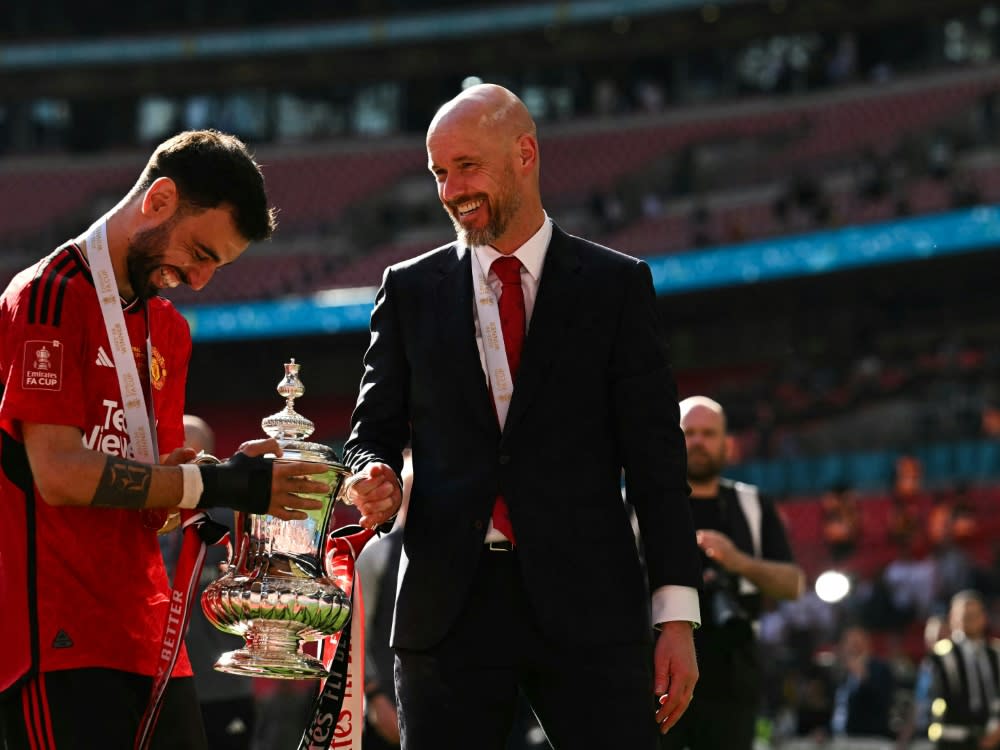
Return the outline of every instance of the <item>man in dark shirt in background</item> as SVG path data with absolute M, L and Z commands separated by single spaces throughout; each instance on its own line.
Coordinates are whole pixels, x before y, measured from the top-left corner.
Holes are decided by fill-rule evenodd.
M 695 645 L 701 676 L 692 703 L 671 732 L 660 739 L 663 750 L 751 750 L 762 689 L 762 674 L 755 631 L 764 596 L 780 599 L 797 599 L 805 582 L 802 570 L 794 563 L 782 523 L 772 503 L 759 494 L 756 487 L 721 478 L 728 454 L 725 416 L 721 405 L 707 397 L 693 396 L 680 403 L 681 425 L 687 444 L 687 476 L 691 491 L 690 502 L 699 545 L 704 556 L 704 586 L 699 596 L 703 623 L 695 632 Z

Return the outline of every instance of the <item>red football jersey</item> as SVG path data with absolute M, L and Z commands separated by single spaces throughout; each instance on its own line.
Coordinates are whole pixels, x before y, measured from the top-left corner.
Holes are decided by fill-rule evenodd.
M 146 675 L 155 674 L 168 609 L 169 587 L 155 531 L 145 527 L 141 513 L 132 510 L 48 505 L 34 486 L 20 428 L 24 422 L 78 427 L 86 447 L 112 455 L 131 456 L 118 378 L 89 266 L 78 247 L 64 246 L 14 278 L 0 300 L 0 377 L 3 383 L 0 425 L 0 599 L 3 603 L 0 630 L 0 692 L 30 673 L 101 666 Z M 146 362 L 146 317 L 142 303 L 130 303 L 123 311 L 139 373 L 153 398 L 160 455 L 183 445 L 183 406 L 191 340 L 187 323 L 170 302 L 156 297 L 148 302 L 153 367 Z M 184 651 L 173 674 L 182 677 L 192 673 Z

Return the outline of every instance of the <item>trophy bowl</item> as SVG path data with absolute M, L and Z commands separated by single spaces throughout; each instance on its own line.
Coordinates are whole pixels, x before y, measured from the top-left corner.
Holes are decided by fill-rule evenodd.
M 284 679 L 322 678 L 329 674 L 320 661 L 302 650 L 302 644 L 337 633 L 350 620 L 351 600 L 333 581 L 324 566 L 325 546 L 334 506 L 351 473 L 326 445 L 304 441 L 314 430 L 313 423 L 296 413 L 292 402 L 305 391 L 298 376 L 300 365 L 293 359 L 285 365 L 285 376 L 276 389 L 286 400 L 285 409 L 262 420 L 263 430 L 282 446 L 282 456 L 274 461 L 305 461 L 325 464 L 326 471 L 309 477 L 329 484 L 329 493 L 303 495 L 323 502 L 322 508 L 307 512 L 306 519 L 287 521 L 268 515 L 235 512 L 232 549 L 225 574 L 207 587 L 200 602 L 207 618 L 217 629 L 244 637 L 245 647 L 221 655 L 214 669 L 233 674 Z

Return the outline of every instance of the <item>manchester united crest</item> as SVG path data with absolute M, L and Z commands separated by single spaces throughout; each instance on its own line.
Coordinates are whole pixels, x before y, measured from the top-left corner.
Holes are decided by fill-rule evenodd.
M 164 386 L 167 375 L 166 363 L 164 358 L 155 346 L 152 348 L 152 354 L 150 366 L 151 370 L 150 376 L 152 384 L 157 390 L 161 390 Z
M 156 347 L 153 346 L 149 364 L 149 378 L 152 385 L 156 390 L 162 390 L 166 381 L 167 373 L 167 369 L 165 359 Z M 133 353 L 140 373 L 145 372 L 145 357 L 143 352 L 137 347 L 133 346 Z

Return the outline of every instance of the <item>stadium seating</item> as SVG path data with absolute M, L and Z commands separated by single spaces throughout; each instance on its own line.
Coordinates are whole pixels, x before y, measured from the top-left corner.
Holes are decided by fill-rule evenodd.
M 279 221 L 283 229 L 291 233 L 317 229 L 331 230 L 336 222 L 350 223 L 349 207 L 362 202 L 388 187 L 405 174 L 426 169 L 426 160 L 419 142 L 411 138 L 385 143 L 376 142 L 336 143 L 303 151 L 259 150 L 259 157 L 265 173 L 269 196 L 274 205 L 280 207 Z
M 638 181 L 653 169 L 669 169 L 670 161 L 688 145 L 745 140 L 762 143 L 760 162 L 737 182 L 758 184 L 756 190 L 722 191 L 707 197 L 713 208 L 708 236 L 715 242 L 739 241 L 787 231 L 771 212 L 778 181 L 806 168 L 831 168 L 847 163 L 864 148 L 887 149 L 909 134 L 926 132 L 973 105 L 982 94 L 1000 89 L 1000 78 L 990 70 L 935 75 L 888 86 L 870 85 L 788 99 L 770 99 L 710 105 L 681 112 L 543 126 L 543 190 L 554 216 L 579 212 L 595 194 L 618 190 L 626 180 Z M 334 256 L 329 247 L 333 237 L 350 233 L 358 209 L 389 195 L 396 183 L 426 169 L 422 138 L 406 137 L 385 141 L 352 141 L 258 150 L 273 202 L 280 207 L 278 244 L 296 240 L 293 247 L 282 248 L 284 269 L 263 280 L 255 270 L 240 270 L 238 284 L 213 284 L 198 300 L 217 301 L 275 295 L 320 287 L 376 284 L 384 265 L 447 240 L 448 228 L 435 213 L 433 223 L 443 231 L 430 242 L 391 240 L 370 251 L 357 243 L 356 260 Z M 6 209 L 0 216 L 0 245 L 17 249 L 36 243 L 49 246 L 76 232 L 127 189 L 143 165 L 140 156 L 132 155 L 11 161 L 0 166 L 0 197 Z M 693 246 L 689 201 L 678 195 L 663 215 L 636 219 L 601 239 L 609 244 L 640 254 L 671 252 Z M 892 217 L 894 208 L 890 201 L 858 203 L 846 188 L 831 193 L 837 223 L 873 221 Z M 948 196 L 943 186 L 923 179 L 913 184 L 907 196 L 912 212 L 926 212 L 947 207 Z M 975 175 L 984 196 L 1000 196 L 1000 175 L 986 167 Z
M 869 579 L 879 574 L 886 565 L 898 556 L 898 552 L 887 541 L 892 499 L 890 495 L 882 491 L 862 494 L 859 500 L 862 534 L 856 553 L 836 564 L 826 548 L 823 538 L 821 497 L 816 495 L 793 497 L 778 503 L 778 511 L 784 522 L 796 559 L 813 582 L 818 574 L 830 568 L 837 568 L 861 579 Z M 977 564 L 987 566 L 993 564 L 996 552 L 995 545 L 1000 523 L 995 510 L 1000 504 L 1000 485 L 987 483 L 972 486 L 968 494 L 971 501 L 977 523 L 977 533 L 965 549 Z M 931 507 L 933 497 L 929 494 L 921 494 L 917 500 L 919 517 L 925 520 Z M 929 552 L 925 546 L 921 552 Z
M 104 197 L 109 203 L 104 210 L 125 193 L 137 175 L 142 163 L 132 158 L 106 158 L 88 157 L 76 160 L 66 158 L 49 157 L 41 159 L 20 159 L 0 165 L 0 201 L 5 209 L 0 212 L 0 246 L 16 248 L 19 242 L 33 238 L 52 224 L 67 224 L 65 239 L 82 230 L 96 217 L 90 216 Z M 70 223 L 74 219 L 80 224 L 74 229 Z

